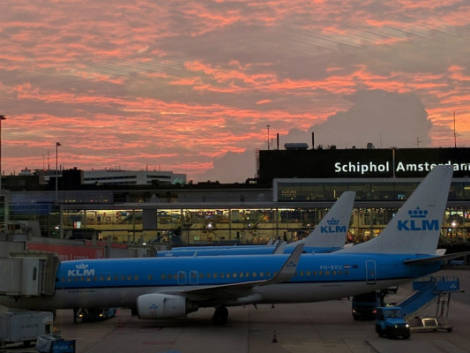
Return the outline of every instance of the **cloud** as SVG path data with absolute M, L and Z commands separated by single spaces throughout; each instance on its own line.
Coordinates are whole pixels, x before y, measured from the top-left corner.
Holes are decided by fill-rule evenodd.
M 339 148 L 350 148 L 354 146 L 364 149 L 369 141 L 378 148 L 401 147 L 425 147 L 431 145 L 431 138 L 432 124 L 422 103 L 414 94 L 401 94 L 382 91 L 361 91 L 347 98 L 354 104 L 349 110 L 329 116 L 325 121 L 314 125 L 305 130 L 297 129 L 291 129 L 287 134 L 280 137 L 282 149 L 285 143 L 298 142 L 308 143 L 311 149 L 311 131 L 315 132 L 315 146 L 321 145 L 325 148 L 331 145 L 335 145 Z M 223 182 L 241 182 L 250 177 L 254 176 L 256 172 L 253 168 L 255 164 L 255 151 L 251 149 L 241 153 L 227 153 L 223 156 L 215 160 L 213 168 L 202 175 L 200 180 L 206 178 Z
M 223 157 L 266 146 L 266 126 L 270 124 L 272 133 L 279 132 L 284 143 L 288 139 L 310 141 L 310 130 L 315 129 L 319 144 L 364 145 L 362 138 L 338 130 L 352 121 L 372 127 L 376 135 L 363 134 L 365 138 L 385 147 L 393 144 L 447 146 L 452 144 L 452 113 L 456 111 L 459 145 L 470 144 L 470 44 L 470 6 L 462 0 L 394 0 L 386 2 L 353 0 L 349 2 L 288 0 L 250 0 L 176 1 L 156 2 L 151 0 L 115 1 L 111 7 L 105 0 L 55 1 L 7 0 L 0 2 L 0 46 L 0 105 L 8 120 L 3 125 L 3 170 L 41 167 L 44 156 L 57 140 L 63 142 L 60 163 L 84 169 L 119 165 L 123 168 L 160 168 L 188 174 L 188 179 L 204 176 L 213 179 L 206 171 L 218 165 L 227 170 L 227 179 L 237 175 Z M 384 103 L 381 109 L 407 115 L 413 128 L 397 138 L 391 138 L 387 132 L 397 136 L 390 121 L 382 120 L 376 101 Z M 432 128 L 428 129 L 422 111 L 427 112 Z M 359 114 L 370 116 L 372 120 L 359 120 Z M 405 111 L 395 104 L 410 108 Z

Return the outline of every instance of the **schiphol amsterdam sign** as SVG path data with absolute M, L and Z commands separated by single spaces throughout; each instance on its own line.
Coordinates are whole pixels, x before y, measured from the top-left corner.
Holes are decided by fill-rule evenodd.
M 392 162 L 388 161 L 382 163 L 373 161 L 363 162 L 338 162 L 334 163 L 334 172 L 337 173 L 356 174 L 365 175 L 373 173 L 375 174 L 380 173 L 389 174 L 394 170 L 396 174 L 401 173 L 430 172 L 435 166 L 444 164 L 453 166 L 454 172 L 466 172 L 470 171 L 470 163 L 458 163 L 450 160 L 445 163 L 431 162 L 412 163 L 400 161 L 396 161 L 394 167 Z

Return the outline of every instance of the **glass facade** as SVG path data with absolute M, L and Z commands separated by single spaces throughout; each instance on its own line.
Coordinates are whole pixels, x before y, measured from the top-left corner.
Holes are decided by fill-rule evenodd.
M 72 239 L 94 239 L 133 244 L 151 243 L 162 244 L 199 244 L 222 243 L 260 244 L 274 238 L 294 241 L 304 237 L 315 227 L 327 212 L 332 203 L 346 190 L 356 191 L 356 207 L 352 214 L 348 237 L 349 242 L 363 241 L 378 235 L 393 216 L 399 206 L 412 193 L 420 179 L 387 179 L 383 178 L 355 179 L 275 179 L 272 189 L 265 188 L 255 189 L 198 189 L 196 197 L 193 190 L 176 189 L 171 191 L 171 199 L 159 198 L 158 202 L 152 203 L 152 197 L 155 193 L 148 190 L 105 191 L 101 195 L 98 190 L 65 192 L 60 208 L 53 201 L 53 193 L 29 192 L 11 193 L 11 200 L 7 212 L 10 222 L 22 221 L 36 223 L 42 236 Z M 449 207 L 446 211 L 441 236 L 451 239 L 469 240 L 470 226 L 470 178 L 460 178 L 453 181 L 449 195 Z
M 356 191 L 356 201 L 401 201 L 407 199 L 417 186 L 420 181 L 405 180 L 399 181 L 385 180 L 381 181 L 371 180 L 340 180 L 333 182 L 331 180 L 324 180 L 304 181 L 300 179 L 293 181 L 277 179 L 274 183 L 275 200 L 281 202 L 299 201 L 303 202 L 308 201 L 315 201 L 336 200 L 343 191 Z M 452 182 L 449 194 L 449 200 L 459 201 L 470 200 L 470 180 Z
M 73 233 L 93 235 L 96 239 L 139 244 L 151 242 L 166 244 L 195 244 L 220 243 L 262 244 L 273 238 L 279 238 L 291 241 L 299 240 L 309 233 L 327 212 L 328 208 L 273 208 L 259 209 L 242 208 L 232 209 L 191 209 L 187 208 L 173 209 L 160 209 L 155 212 L 157 226 L 155 230 L 143 230 L 141 209 L 131 210 L 63 211 L 63 224 L 65 237 L 70 237 Z M 397 209 L 393 208 L 354 208 L 348 234 L 348 242 L 361 242 L 377 236 L 393 216 Z M 441 233 L 443 237 L 468 241 L 470 237 L 470 209 L 455 207 L 446 209 Z

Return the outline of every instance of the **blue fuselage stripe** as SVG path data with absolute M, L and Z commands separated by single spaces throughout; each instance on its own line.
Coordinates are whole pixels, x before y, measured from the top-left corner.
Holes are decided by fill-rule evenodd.
M 272 278 L 285 262 L 289 255 L 248 256 L 179 257 L 157 258 L 113 259 L 68 261 L 62 262 L 57 273 L 56 289 L 103 288 L 116 288 L 194 285 L 194 286 L 217 285 L 262 280 Z M 306 254 L 302 255 L 297 268 L 297 273 L 289 282 L 296 283 L 323 283 L 389 280 L 401 278 L 417 278 L 433 272 L 439 269 L 439 263 L 406 265 L 402 262 L 406 259 L 424 257 L 415 255 L 359 254 L 336 254 Z

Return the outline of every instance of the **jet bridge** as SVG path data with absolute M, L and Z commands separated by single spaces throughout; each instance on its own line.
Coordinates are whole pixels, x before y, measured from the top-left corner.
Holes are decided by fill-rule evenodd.
M 55 284 L 56 274 L 59 264 L 59 260 L 56 255 L 48 253 L 33 253 L 23 252 L 10 254 L 10 257 L 0 259 L 0 278 L 3 278 L 0 282 L 0 295 L 15 296 L 32 296 L 53 295 L 55 291 Z

